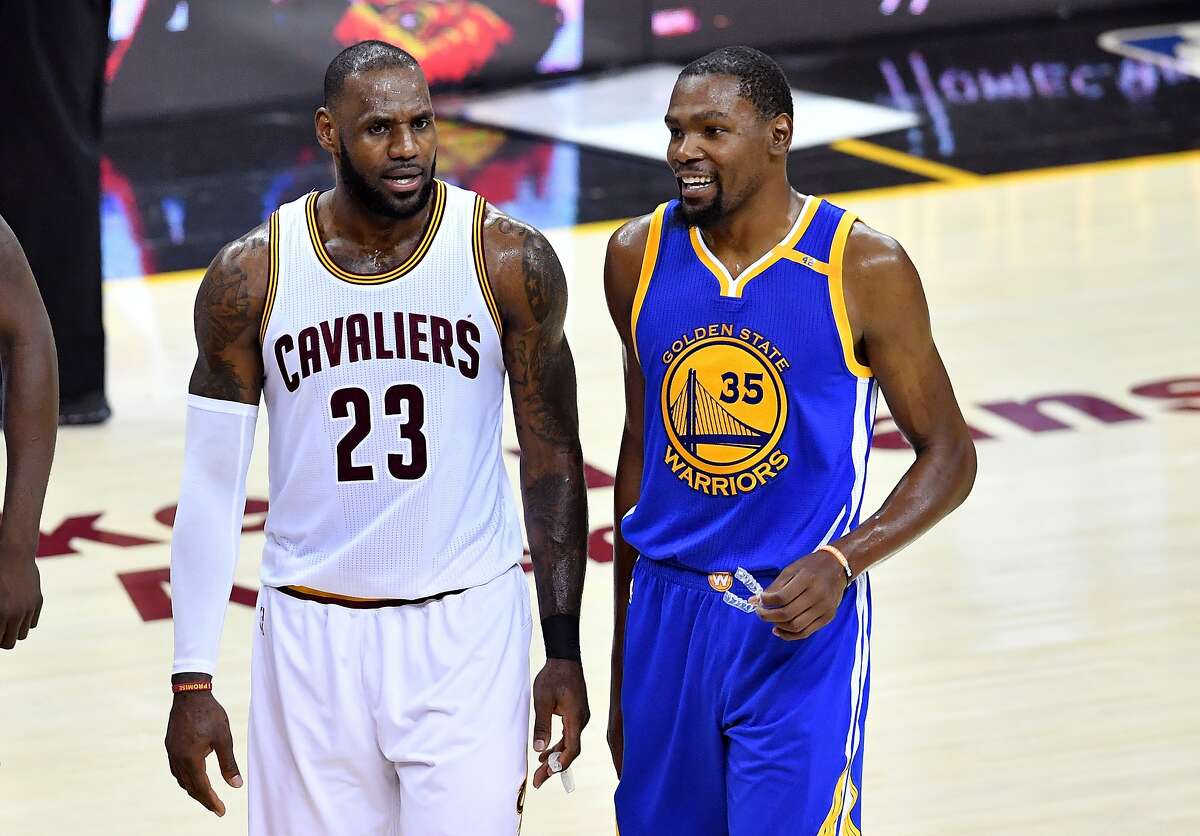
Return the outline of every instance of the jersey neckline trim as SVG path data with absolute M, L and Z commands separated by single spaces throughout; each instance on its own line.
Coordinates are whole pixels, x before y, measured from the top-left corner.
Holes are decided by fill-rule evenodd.
M 766 252 L 736 277 L 731 276 L 724 264 L 709 250 L 698 228 L 694 226 L 688 228 L 691 245 L 697 257 L 719 282 L 721 296 L 741 299 L 745 288 L 751 280 L 760 275 L 781 258 L 786 257 L 786 252 L 796 247 L 816 215 L 822 199 L 808 195 L 794 224 L 782 240 Z
M 317 218 L 316 204 L 321 192 L 311 191 L 306 201 L 305 210 L 310 240 L 314 252 L 322 266 L 336 278 L 353 284 L 364 285 L 376 285 L 386 283 L 402 277 L 417 267 L 429 250 L 440 227 L 446 206 L 447 192 L 445 184 L 439 180 L 435 180 L 431 199 L 432 207 L 421 237 L 413 252 L 404 262 L 388 271 L 377 274 L 363 274 L 351 272 L 338 266 L 327 251 L 321 239 Z

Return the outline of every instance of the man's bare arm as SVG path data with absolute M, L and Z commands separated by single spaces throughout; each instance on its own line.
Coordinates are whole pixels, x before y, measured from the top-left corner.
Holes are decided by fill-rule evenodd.
M 189 385 L 190 394 L 256 405 L 261 395 L 263 372 L 258 334 L 265 302 L 269 264 L 268 226 L 264 224 L 222 248 L 209 267 L 198 290 L 194 308 L 194 325 L 198 354 Z
M 625 628 L 633 569 L 638 553 L 622 539 L 620 522 L 639 499 L 644 460 L 643 442 L 644 380 L 635 349 L 631 318 L 651 216 L 645 216 L 626 223 L 609 239 L 604 268 L 605 291 L 610 314 L 621 341 L 625 392 L 625 413 L 614 487 L 614 622 L 611 654 L 610 707 L 608 741 L 615 768 L 620 777 L 623 763 L 623 718 L 620 712 Z
M 855 577 L 909 545 L 959 505 L 971 491 L 976 471 L 975 450 L 932 336 L 927 305 L 918 274 L 904 250 L 892 239 L 858 222 L 850 233 L 844 259 L 844 291 L 858 362 L 872 367 L 896 423 L 916 450 L 916 459 L 877 512 L 848 535 L 832 543 L 847 559 Z M 806 638 L 832 621 L 848 580 L 841 565 L 831 553 L 819 551 L 794 561 L 762 595 L 759 617 L 774 625 L 775 634 L 788 641 Z
M 899 243 L 859 222 L 849 236 L 845 258 L 845 286 L 850 323 L 859 323 L 856 349 L 873 369 L 896 425 L 913 446 L 917 458 L 879 509 L 839 544 L 857 574 L 908 546 L 964 501 L 973 486 L 976 470 L 975 448 L 932 335 L 928 308 L 918 273 Z
M 37 623 L 43 603 L 35 560 L 39 535 L 39 524 L 56 441 L 58 406 L 58 378 L 56 354 L 51 326 L 39 292 L 22 249 L 7 224 L 0 217 L 0 365 L 3 371 L 3 425 L 7 457 L 7 467 L 2 520 L 0 524 L 0 649 L 12 649 Z
M 503 328 L 502 342 L 521 454 L 521 490 L 548 662 L 533 682 L 534 746 L 543 762 L 532 779 L 536 789 L 550 777 L 549 755 L 557 751 L 562 770 L 568 767 L 580 752 L 580 735 L 590 716 L 579 654 L 579 617 L 586 564 L 587 502 L 579 437 L 574 363 L 564 331 L 567 297 L 566 280 L 558 258 L 541 233 L 506 216 L 489 206 L 484 221 L 484 248 L 488 274 L 498 302 Z M 563 739 L 548 748 L 552 714 L 562 716 Z

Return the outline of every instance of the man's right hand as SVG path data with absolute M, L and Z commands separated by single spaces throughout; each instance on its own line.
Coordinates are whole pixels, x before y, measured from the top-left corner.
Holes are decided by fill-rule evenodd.
M 165 742 L 171 772 L 180 786 L 196 801 L 219 816 L 225 815 L 225 806 L 213 789 L 206 773 L 205 760 L 209 753 L 215 752 L 222 776 L 231 787 L 240 788 L 243 784 L 234 756 L 232 737 L 226 712 L 209 691 L 176 693 L 170 714 Z M 193 675 L 179 675 L 175 682 L 202 681 L 205 677 Z

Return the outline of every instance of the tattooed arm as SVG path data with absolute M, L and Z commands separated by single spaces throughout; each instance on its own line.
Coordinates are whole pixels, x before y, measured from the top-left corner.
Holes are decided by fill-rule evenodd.
M 261 392 L 263 372 L 258 335 L 266 295 L 268 270 L 268 231 L 265 223 L 222 249 L 207 270 L 197 294 L 194 309 L 194 324 L 198 353 L 188 389 L 192 395 L 257 405 Z
M 171 571 L 175 637 L 174 684 L 194 683 L 202 687 L 210 684 L 237 559 L 236 552 L 254 424 L 264 376 L 258 335 L 268 279 L 268 233 L 265 224 L 222 249 L 210 266 L 197 293 L 194 318 L 198 357 L 191 377 L 182 487 L 173 538 Z M 227 713 L 208 690 L 175 693 L 164 741 L 171 773 L 192 798 L 219 816 L 226 810 L 207 777 L 205 761 L 209 752 L 215 753 L 223 778 L 231 787 L 241 786 Z
M 518 438 L 521 449 L 521 489 L 543 631 L 547 647 L 547 664 L 534 682 L 534 746 L 543 764 L 533 776 L 536 789 L 550 776 L 547 760 L 551 752 L 561 752 L 560 763 L 564 769 L 580 754 L 579 735 L 590 718 L 578 648 L 579 617 L 586 562 L 587 518 L 586 493 L 579 440 L 574 364 L 563 329 L 567 302 L 566 280 L 556 254 L 539 231 L 506 216 L 489 206 L 484 225 L 484 247 L 488 273 L 502 317 L 504 358 L 509 377 Z M 563 739 L 548 749 L 552 713 L 563 717 Z

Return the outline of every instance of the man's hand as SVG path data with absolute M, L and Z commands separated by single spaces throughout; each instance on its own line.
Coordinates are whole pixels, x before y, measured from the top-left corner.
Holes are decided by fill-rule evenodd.
M 32 550 L 0 545 L 0 649 L 12 650 L 18 641 L 24 640 L 31 629 L 37 626 L 43 602 L 40 586 L 40 577 Z
M 165 742 L 171 772 L 180 786 L 195 800 L 218 816 L 225 815 L 225 806 L 213 789 L 206 774 L 205 761 L 208 754 L 215 751 L 222 776 L 231 787 L 240 788 L 243 783 L 234 757 L 232 737 L 226 712 L 208 690 L 176 694 L 171 710 Z
M 581 752 L 580 736 L 590 717 L 590 713 L 582 667 L 579 662 L 560 659 L 549 659 L 534 681 L 533 688 L 534 721 L 533 748 L 538 752 L 541 765 L 534 774 L 533 787 L 538 789 L 552 774 L 547 760 L 552 752 L 561 752 L 559 764 L 563 770 L 567 769 Z M 563 737 L 552 747 L 548 747 L 552 714 L 562 717 Z
M 840 562 L 831 554 L 822 550 L 805 556 L 789 565 L 761 595 L 750 599 L 757 607 L 758 617 L 774 625 L 773 634 L 787 641 L 806 639 L 833 620 L 847 585 L 846 574 Z

